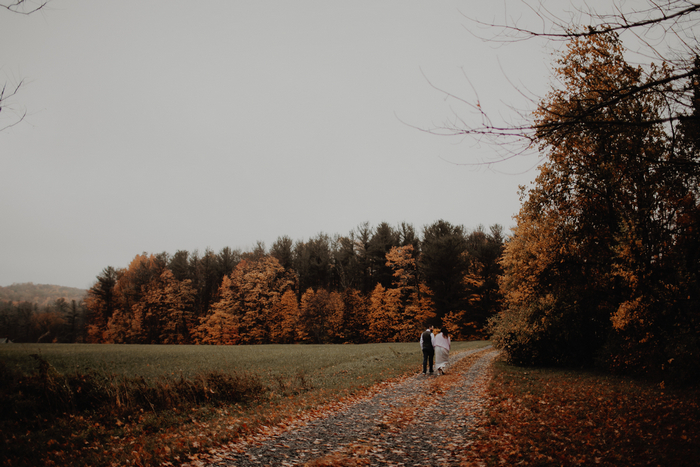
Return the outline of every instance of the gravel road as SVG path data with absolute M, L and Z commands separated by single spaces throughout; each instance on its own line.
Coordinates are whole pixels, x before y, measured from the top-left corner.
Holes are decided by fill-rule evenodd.
M 498 353 L 490 348 L 462 352 L 452 356 L 447 374 L 442 376 L 416 375 L 386 386 L 364 398 L 332 411 L 327 415 L 287 430 L 271 430 L 270 434 L 231 444 L 224 450 L 217 452 L 207 465 L 211 467 L 234 466 L 351 466 L 374 465 L 405 466 L 450 466 L 465 465 L 468 456 L 471 433 L 482 411 L 483 396 L 490 377 L 489 367 Z

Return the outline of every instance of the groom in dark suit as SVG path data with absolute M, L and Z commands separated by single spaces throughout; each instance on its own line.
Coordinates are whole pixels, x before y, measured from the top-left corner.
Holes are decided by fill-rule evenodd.
M 426 374 L 426 369 L 429 368 L 429 373 L 433 375 L 434 353 L 434 341 L 433 326 L 429 326 L 429 327 L 426 331 L 422 333 L 420 340 L 421 347 L 423 354 L 423 374 Z

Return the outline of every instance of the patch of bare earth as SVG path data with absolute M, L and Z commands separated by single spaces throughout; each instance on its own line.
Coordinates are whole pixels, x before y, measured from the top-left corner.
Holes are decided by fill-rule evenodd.
M 383 465 L 396 466 L 454 466 L 479 464 L 476 453 L 471 449 L 475 427 L 483 423 L 484 415 L 483 403 L 491 376 L 490 366 L 498 352 L 488 348 L 463 352 L 452 356 L 447 374 L 442 376 L 427 376 L 420 374 L 377 386 L 360 398 L 330 405 L 309 415 L 305 414 L 274 427 L 264 427 L 257 433 L 212 452 L 207 460 L 200 459 L 188 464 L 193 467 L 208 466 L 307 466 L 311 467 Z

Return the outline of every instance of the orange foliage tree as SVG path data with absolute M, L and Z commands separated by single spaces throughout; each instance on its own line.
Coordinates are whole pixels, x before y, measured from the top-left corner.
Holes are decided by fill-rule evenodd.
M 165 259 L 160 255 L 148 255 L 144 254 L 136 256 L 125 270 L 119 271 L 118 277 L 112 292 L 115 303 L 114 311 L 107 323 L 107 327 L 104 334 L 106 342 L 115 343 L 138 343 L 143 330 L 136 326 L 134 308 L 142 299 L 150 282 L 161 275 L 165 268 Z
M 398 335 L 403 334 L 403 329 L 404 323 L 401 322 L 402 306 L 400 296 L 402 291 L 393 288 L 385 289 L 381 284 L 377 284 L 369 298 L 368 323 L 368 335 L 371 342 L 396 342 Z
M 195 295 L 195 291 L 191 285 L 191 280 L 178 281 L 170 270 L 165 269 L 159 277 L 155 278 L 145 286 L 145 290 L 141 299 L 133 306 L 134 316 L 133 328 L 139 342 L 149 344 L 185 344 L 190 343 L 190 332 L 194 320 L 192 311 Z
M 210 314 L 201 320 L 197 333 L 200 342 L 220 344 L 227 343 L 256 344 L 270 343 L 274 330 L 274 324 L 277 320 L 272 314 L 280 308 L 276 306 L 286 292 L 296 288 L 296 277 L 290 272 L 285 270 L 274 257 L 263 255 L 256 259 L 247 259 L 240 262 L 222 283 L 219 294 L 220 298 L 211 308 Z M 227 342 L 216 342 L 219 335 L 225 335 Z
M 220 299 L 211 306 L 209 314 L 200 320 L 201 322 L 194 332 L 196 341 L 202 344 L 225 345 L 233 345 L 241 343 L 240 330 L 240 313 L 238 300 L 233 288 L 230 276 L 225 276 L 222 281 L 219 294 Z
M 698 363 L 698 347 L 698 323 L 683 302 L 697 299 L 697 286 L 682 278 L 682 273 L 697 274 L 697 264 L 688 267 L 682 245 L 687 233 L 681 229 L 683 212 L 698 214 L 698 185 L 684 177 L 682 172 L 698 165 L 697 152 L 680 164 L 659 114 L 666 104 L 661 93 L 651 90 L 623 99 L 609 99 L 663 78 L 669 70 L 654 67 L 647 73 L 626 63 L 618 36 L 612 32 L 573 39 L 559 60 L 556 72 L 563 88 L 553 90 L 541 103 L 537 112 L 537 138 L 547 157 L 532 189 L 522 192 L 524 200 L 512 239 L 507 243 L 502 263 L 505 272 L 502 282 L 506 308 L 494 323 L 494 340 L 515 363 L 587 363 L 598 355 L 611 367 L 659 375 L 680 361 L 696 367 Z M 682 337 L 683 346 L 673 341 Z
M 347 322 L 345 304 L 341 293 L 333 291 L 328 294 L 326 309 L 327 309 L 326 328 L 329 341 L 337 343 L 344 342 L 346 341 L 345 323 Z
M 269 323 L 270 333 L 270 342 L 275 343 L 287 344 L 296 342 L 297 334 L 302 322 L 300 314 L 300 310 L 295 291 L 289 288 L 282 296 L 279 301 L 274 304 L 271 314 Z

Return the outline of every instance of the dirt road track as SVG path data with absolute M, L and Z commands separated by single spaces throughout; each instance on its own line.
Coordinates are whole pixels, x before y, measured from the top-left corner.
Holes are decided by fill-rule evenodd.
M 497 352 L 489 348 L 463 352 L 453 356 L 446 376 L 416 375 L 386 386 L 364 399 L 355 402 L 301 426 L 283 430 L 270 429 L 269 434 L 231 444 L 224 450 L 217 452 L 208 464 L 202 463 L 196 465 L 214 467 L 229 466 L 358 466 L 371 465 L 394 466 L 448 466 L 473 465 L 465 461 L 473 458 L 469 451 L 471 433 L 482 411 L 483 396 L 490 378 L 489 368 Z

